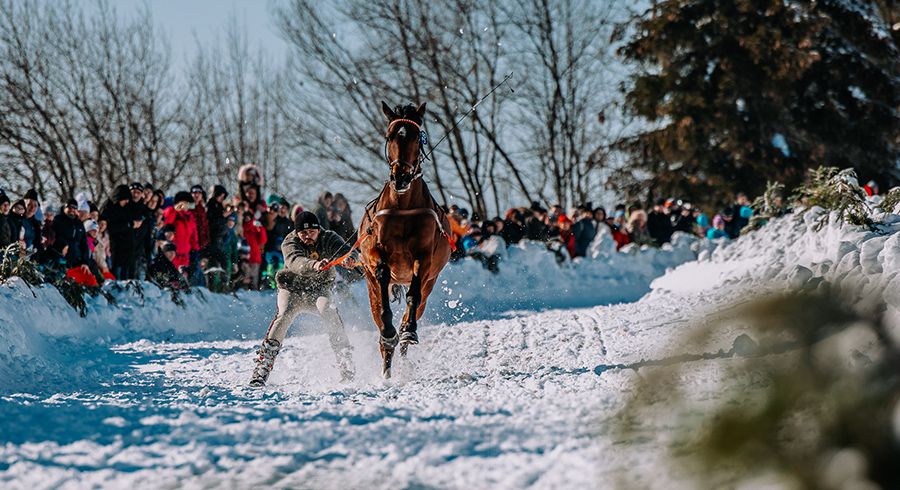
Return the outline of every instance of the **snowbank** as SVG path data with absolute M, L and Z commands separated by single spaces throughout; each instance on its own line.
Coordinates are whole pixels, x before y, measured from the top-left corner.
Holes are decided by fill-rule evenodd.
M 15 278 L 0 287 L 0 391 L 64 385 L 89 379 L 102 379 L 117 359 L 110 358 L 108 346 L 143 339 L 166 341 L 253 339 L 261 336 L 274 313 L 274 295 L 270 292 L 223 295 L 205 292 L 184 296 L 184 307 L 173 304 L 167 292 L 145 282 L 141 292 L 115 284 L 104 286 L 116 300 L 110 305 L 104 297 L 86 297 L 87 315 L 82 319 L 66 302 L 55 288 L 47 286 L 33 288 Z M 555 255 L 540 244 L 525 243 L 510 248 L 497 274 L 487 271 L 479 262 L 469 259 L 449 265 L 441 275 L 440 284 L 430 298 L 425 321 L 429 323 L 454 323 L 465 320 L 495 318 L 513 310 L 539 310 L 634 301 L 650 290 L 650 282 L 670 268 L 695 259 L 699 241 L 694 237 L 678 234 L 672 244 L 661 249 L 631 247 L 624 253 L 616 253 L 609 234 L 600 234 L 594 244 L 591 257 L 557 265 Z M 341 299 L 341 312 L 348 327 L 359 330 L 373 330 L 365 284 L 360 282 L 351 286 L 349 295 Z M 302 318 L 292 334 L 301 333 L 316 319 Z M 393 304 L 396 312 L 402 305 Z
M 261 294 L 245 293 L 235 296 L 206 293 L 184 295 L 185 308 L 172 303 L 169 293 L 145 282 L 141 293 L 112 283 L 104 287 L 116 298 L 116 305 L 110 304 L 103 296 L 85 297 L 88 314 L 83 318 L 67 303 L 58 290 L 51 286 L 31 287 L 17 277 L 0 286 L 0 390 L 5 390 L 74 382 L 87 377 L 102 376 L 113 360 L 108 357 L 108 345 L 133 339 L 167 340 L 176 336 L 183 338 L 234 338 L 249 334 L 257 335 L 256 329 L 251 328 L 267 315 L 271 317 L 274 306 L 270 298 Z M 90 357 L 93 351 L 104 359 Z
M 605 228 L 591 245 L 589 257 L 557 265 L 556 256 L 543 245 L 535 242 L 523 242 L 508 249 L 508 255 L 500 262 L 498 275 L 486 271 L 478 261 L 466 260 L 449 266 L 441 275 L 440 288 L 435 290 L 429 304 L 428 318 L 433 321 L 448 322 L 465 320 L 494 318 L 511 310 L 541 311 L 552 308 L 574 308 L 635 301 L 648 292 L 651 281 L 678 265 L 694 260 L 705 242 L 691 235 L 676 233 L 671 244 L 666 244 L 661 248 L 628 246 L 620 253 L 615 251 L 615 242 Z M 435 309 L 431 308 L 432 303 L 444 306 Z
M 744 236 L 733 242 L 719 242 L 700 252 L 697 261 L 684 264 L 652 282 L 653 294 L 688 293 L 728 286 L 746 290 L 749 295 L 788 288 L 814 290 L 826 281 L 843 293 L 849 295 L 849 303 L 863 309 L 874 308 L 887 303 L 887 319 L 894 324 L 900 323 L 900 215 L 876 213 L 873 218 L 881 224 L 878 231 L 839 222 L 833 213 L 824 227 L 817 224 L 827 211 L 815 207 L 803 215 L 789 215 L 775 220 L 757 231 Z

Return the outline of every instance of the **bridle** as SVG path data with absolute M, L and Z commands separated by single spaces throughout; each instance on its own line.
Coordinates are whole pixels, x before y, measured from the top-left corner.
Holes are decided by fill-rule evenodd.
M 391 121 L 387 129 L 384 147 L 384 153 L 385 159 L 388 163 L 389 170 L 396 164 L 400 164 L 410 171 L 411 175 L 410 183 L 423 176 L 422 163 L 425 158 L 425 153 L 424 148 L 427 143 L 427 133 L 422 129 L 420 124 L 410 119 L 404 119 L 402 118 Z M 390 136 L 395 126 L 400 123 L 407 123 L 413 125 L 418 132 L 419 136 L 418 142 L 419 146 L 418 158 L 413 162 L 398 159 L 390 160 L 388 153 L 388 145 L 391 140 Z M 393 178 L 390 178 L 390 184 L 394 191 L 401 194 L 407 191 L 397 191 Z

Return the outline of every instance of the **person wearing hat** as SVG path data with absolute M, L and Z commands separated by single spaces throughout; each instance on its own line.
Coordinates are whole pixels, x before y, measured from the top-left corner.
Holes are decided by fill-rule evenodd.
M 191 263 L 189 275 L 189 281 L 192 286 L 199 286 L 204 284 L 204 277 L 203 268 L 201 264 L 203 255 L 206 253 L 209 245 L 209 227 L 206 206 L 205 204 L 207 195 L 205 191 L 201 185 L 193 185 L 190 190 L 193 205 L 190 211 L 193 216 L 197 229 L 198 249 L 191 254 L 190 259 Z
M 23 224 L 25 211 L 25 204 L 23 200 L 16 200 L 10 207 L 7 217 L 8 225 L 10 229 L 10 234 L 11 242 L 18 242 L 23 249 L 27 249 L 24 238 L 25 232 Z
M 160 247 L 160 252 L 149 265 L 147 273 L 148 279 L 162 287 L 170 287 L 176 289 L 182 288 L 185 284 L 185 277 L 179 271 L 174 262 L 177 255 L 177 246 L 171 242 L 166 242 Z
M 26 218 L 33 221 L 32 225 L 35 230 L 35 236 L 39 235 L 42 227 L 43 217 L 44 219 L 40 205 L 38 195 L 36 190 L 32 188 L 27 191 L 23 197 L 26 208 Z M 36 240 L 35 241 L 40 242 L 40 240 Z
M 97 269 L 104 278 L 115 279 L 110 271 L 106 260 L 108 253 L 105 242 L 100 239 L 100 225 L 95 221 L 89 219 L 83 222 L 84 229 L 87 236 L 87 242 L 91 257 Z
M 13 242 L 13 237 L 9 222 L 7 215 L 9 212 L 11 205 L 9 197 L 4 192 L 0 191 L 0 259 L 2 259 L 2 254 L 4 249 Z
M 19 230 L 21 241 L 25 242 L 25 248 L 31 250 L 40 251 L 42 247 L 41 231 L 43 227 L 42 222 L 43 218 L 38 201 L 38 196 L 35 189 L 29 189 L 26 193 L 21 201 L 24 205 L 25 211 L 20 222 Z
M 143 203 L 149 205 L 151 197 L 153 196 L 155 191 L 154 186 L 148 182 L 143 185 Z
M 533 201 L 531 207 L 531 215 L 526 217 L 525 222 L 526 238 L 534 241 L 547 242 L 550 237 L 550 226 L 549 226 L 547 210 L 542 207 L 537 201 Z
M 259 289 L 260 272 L 262 261 L 262 251 L 268 238 L 266 230 L 260 221 L 254 219 L 253 211 L 247 210 L 243 214 L 243 224 L 242 226 L 243 236 L 250 249 L 249 258 L 243 263 L 243 270 L 245 277 L 249 282 L 249 287 L 254 290 Z
M 272 369 L 289 327 L 301 312 L 318 312 L 325 321 L 330 343 L 335 355 L 342 380 L 351 380 L 355 374 L 351 356 L 351 347 L 342 322 L 331 296 L 335 280 L 335 271 L 327 266 L 330 260 L 346 255 L 340 266 L 351 268 L 358 266 L 358 254 L 334 232 L 322 229 L 318 218 L 313 212 L 302 212 L 296 217 L 293 230 L 286 237 L 281 248 L 285 259 L 285 267 L 276 274 L 277 294 L 277 312 L 267 331 L 257 356 L 256 365 L 249 385 L 257 387 L 264 386 Z
M 281 246 L 286 236 L 293 228 L 293 220 L 288 217 L 290 208 L 287 202 L 281 196 L 276 196 L 269 205 L 269 211 L 266 215 L 264 223 L 266 228 L 267 236 L 267 240 L 264 251 L 264 269 L 263 276 L 269 284 L 277 272 L 283 267 L 284 259 L 281 250 Z
M 218 184 L 213 187 L 213 191 L 212 195 L 206 204 L 206 215 L 208 226 L 209 240 L 208 253 L 211 267 L 220 267 L 224 268 L 225 260 L 223 249 L 223 243 L 228 230 L 226 220 L 224 205 L 228 193 L 224 186 Z
M 117 279 L 126 280 L 135 279 L 135 258 L 134 254 L 135 246 L 135 230 L 141 226 L 142 222 L 141 217 L 131 205 L 132 196 L 128 185 L 120 184 L 115 188 L 111 197 L 104 206 L 100 214 L 100 220 L 107 221 L 107 230 L 109 235 L 112 272 Z
M 155 214 L 147 205 L 144 201 L 144 190 L 142 184 L 138 182 L 134 182 L 130 185 L 131 201 L 129 205 L 132 213 L 140 223 L 134 230 L 134 247 L 133 251 L 134 263 L 134 269 L 133 274 L 136 279 L 145 279 L 154 245 L 154 241 L 153 230 L 155 226 Z
M 328 191 L 323 191 L 319 196 L 313 212 L 317 217 L 320 223 L 321 229 L 329 229 L 328 212 L 332 205 L 334 200 L 333 194 Z
M 572 257 L 585 257 L 591 245 L 598 232 L 597 225 L 594 220 L 594 215 L 592 207 L 592 203 L 587 203 L 576 208 L 575 221 L 572 227 L 572 232 L 574 240 L 574 246 L 572 252 Z
M 239 253 L 240 238 L 236 232 L 237 215 L 233 212 L 227 215 L 225 220 L 226 224 L 226 231 L 222 243 L 222 256 L 223 262 L 221 266 L 227 273 L 230 279 L 237 271 L 240 258 Z
M 130 192 L 132 201 L 141 201 L 143 198 L 143 185 L 139 182 L 132 182 L 129 187 Z
M 88 267 L 93 264 L 84 224 L 78 217 L 78 202 L 74 199 L 69 199 L 60 212 L 54 219 L 52 225 L 57 240 L 63 240 L 68 246 L 68 250 L 65 257 L 68 267 L 79 267 L 83 266 Z
M 192 212 L 193 200 L 189 192 L 179 190 L 174 197 L 174 205 L 164 210 L 164 224 L 174 226 L 175 231 L 173 242 L 176 247 L 176 254 L 172 262 L 176 268 L 187 267 L 191 264 L 191 254 L 199 251 L 199 245 L 196 225 Z
M 673 231 L 673 227 L 671 217 L 671 207 L 666 205 L 667 200 L 663 198 L 658 198 L 654 207 L 648 214 L 647 219 L 647 228 L 650 235 L 656 245 L 660 246 L 670 241 Z

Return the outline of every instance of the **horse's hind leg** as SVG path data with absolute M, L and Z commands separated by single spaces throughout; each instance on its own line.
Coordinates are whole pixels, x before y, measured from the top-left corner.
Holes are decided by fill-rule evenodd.
M 417 326 L 418 312 L 422 299 L 422 280 L 420 272 L 421 261 L 416 260 L 413 264 L 413 275 L 409 290 L 406 297 L 407 308 L 402 321 L 400 329 L 400 347 L 401 355 L 405 356 L 408 345 L 418 344 Z
M 383 360 L 383 377 L 387 379 L 391 377 L 391 367 L 394 350 L 399 340 L 398 334 L 392 323 L 393 319 L 392 312 L 390 306 L 390 283 L 391 277 L 390 268 L 385 260 L 381 260 L 375 268 L 375 278 L 379 286 L 380 312 L 381 327 L 380 348 Z

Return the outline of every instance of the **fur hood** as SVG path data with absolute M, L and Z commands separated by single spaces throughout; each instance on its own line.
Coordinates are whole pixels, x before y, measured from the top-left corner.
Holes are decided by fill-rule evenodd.
M 264 184 L 264 179 L 259 167 L 254 164 L 246 164 L 241 166 L 238 172 L 238 180 L 243 183 L 250 182 L 250 177 L 249 179 L 248 174 L 252 169 L 257 174 L 257 178 L 255 179 L 255 183 L 261 188 Z

